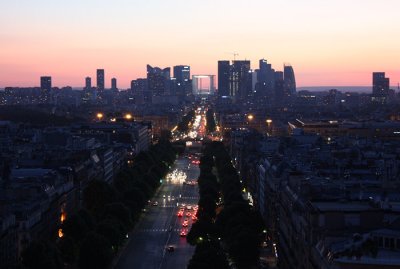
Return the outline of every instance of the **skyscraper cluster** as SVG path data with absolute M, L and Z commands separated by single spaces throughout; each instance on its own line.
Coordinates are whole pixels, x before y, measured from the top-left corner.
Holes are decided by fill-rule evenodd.
M 178 65 L 173 67 L 173 76 L 171 76 L 171 68 L 169 67 L 163 68 L 147 65 L 147 73 L 146 78 L 141 78 L 131 81 L 131 90 L 136 100 L 143 100 L 144 103 L 151 103 L 155 104 L 160 103 L 181 103 L 192 94 L 192 83 L 190 71 L 190 66 L 186 65 Z
M 233 102 L 238 103 L 254 98 L 269 103 L 289 102 L 296 93 L 296 86 L 294 70 L 292 66 L 285 64 L 283 72 L 274 70 L 271 65 L 264 58 L 259 61 L 259 68 L 253 71 L 250 66 L 250 61 L 246 60 L 234 60 L 232 63 L 226 60 L 218 61 L 218 95 L 221 97 L 228 97 L 232 98 Z

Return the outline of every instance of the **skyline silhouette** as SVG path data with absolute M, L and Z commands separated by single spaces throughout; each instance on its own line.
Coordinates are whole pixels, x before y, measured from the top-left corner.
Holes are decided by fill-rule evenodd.
M 217 60 L 234 60 L 234 52 L 239 54 L 235 58 L 252 62 L 251 68 L 256 68 L 255 64 L 262 56 L 279 69 L 283 69 L 283 63 L 290 62 L 296 69 L 299 87 L 310 86 L 357 86 L 370 85 L 372 71 L 386 72 L 395 86 L 400 79 L 400 72 L 398 67 L 400 39 L 396 35 L 400 30 L 400 19 L 397 13 L 400 7 L 400 2 L 393 0 L 379 1 L 367 0 L 322 2 L 313 0 L 276 2 L 256 1 L 249 2 L 227 1 L 154 1 L 150 3 L 139 1 L 71 1 L 60 3 L 46 0 L 32 1 L 23 0 L 18 2 L 4 1 L 0 4 L 0 39 L 2 46 L 0 53 L 0 87 L 37 85 L 37 78 L 47 74 L 54 78 L 54 85 L 59 86 L 63 85 L 80 86 L 86 76 L 94 77 L 93 70 L 103 67 L 111 77 L 117 77 L 120 88 L 128 88 L 131 80 L 146 76 L 146 64 L 158 66 L 191 65 L 193 74 L 217 74 Z

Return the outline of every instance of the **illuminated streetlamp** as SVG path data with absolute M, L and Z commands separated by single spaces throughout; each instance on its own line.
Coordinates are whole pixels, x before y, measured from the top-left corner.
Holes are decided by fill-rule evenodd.
M 249 121 L 250 119 L 250 121 L 254 119 L 254 116 L 251 114 L 250 113 L 247 117 Z
M 272 125 L 272 119 L 268 119 L 266 120 L 267 126 L 267 134 L 268 136 L 272 134 L 271 133 L 272 127 L 271 129 Z
M 125 119 L 130 120 L 132 119 L 132 115 L 129 113 L 128 112 L 125 116 Z
M 96 117 L 97 117 L 98 120 L 100 120 L 104 117 L 103 113 L 97 113 Z

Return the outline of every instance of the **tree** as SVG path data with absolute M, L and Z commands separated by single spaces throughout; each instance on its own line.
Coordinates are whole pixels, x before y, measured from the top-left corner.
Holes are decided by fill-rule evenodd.
M 96 216 L 98 215 L 100 211 L 104 208 L 105 205 L 116 201 L 116 194 L 114 189 L 107 183 L 103 181 L 97 180 L 92 180 L 84 190 L 83 195 L 84 204 L 86 208 Z
M 62 268 L 62 264 L 61 259 L 56 247 L 50 243 L 46 241 L 32 241 L 28 246 L 22 253 L 22 262 L 27 268 L 34 269 L 39 269 L 46 268 L 53 269 Z
M 126 233 L 126 229 L 122 223 L 119 220 L 115 219 L 106 219 L 102 221 L 96 226 L 96 232 L 100 235 L 104 236 L 117 251 L 118 248 L 122 243 L 125 237 Z
M 105 237 L 94 232 L 89 232 L 85 238 L 80 248 L 79 261 L 79 268 L 84 269 L 94 269 L 92 268 L 101 269 L 107 269 L 110 264 L 112 260 L 112 248 L 110 243 Z
M 217 235 L 215 225 L 211 222 L 210 218 L 201 217 L 197 222 L 193 223 L 193 224 L 186 238 L 188 243 L 192 245 L 196 245 L 196 244 L 200 243 L 199 238 L 200 238 L 204 239 L 202 240 L 215 239 L 216 235 Z
M 105 219 L 110 218 L 114 218 L 121 222 L 126 228 L 130 228 L 132 226 L 131 215 L 130 211 L 129 210 L 124 204 L 120 203 L 113 203 L 105 205 L 102 215 L 102 218 Z
M 64 235 L 59 241 L 57 245 L 61 253 L 63 259 L 65 263 L 73 264 L 76 260 L 78 253 L 79 248 L 75 241 L 72 237 Z
M 80 242 L 88 232 L 89 232 L 90 228 L 83 217 L 79 214 L 75 214 L 70 217 L 66 219 L 62 225 L 62 229 L 64 234 L 64 236 L 71 237 L 76 242 Z
M 195 252 L 188 264 L 188 269 L 205 269 L 203 268 L 212 269 L 229 269 L 230 267 L 224 253 L 220 247 L 218 242 L 207 242 L 196 246 Z

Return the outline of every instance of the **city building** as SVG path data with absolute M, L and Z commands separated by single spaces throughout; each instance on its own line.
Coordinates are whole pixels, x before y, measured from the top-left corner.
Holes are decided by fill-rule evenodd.
M 85 80 L 85 88 L 83 89 L 87 90 L 90 90 L 92 86 L 91 83 L 91 77 L 86 77 Z
M 229 92 L 230 70 L 231 69 L 230 62 L 225 60 L 223 61 L 218 61 L 218 96 L 222 97 L 223 96 L 229 96 Z
M 153 67 L 149 65 L 147 65 L 147 78 L 148 90 L 151 95 L 151 98 L 156 97 L 167 95 L 169 93 L 170 73 L 170 67 L 162 69 L 158 67 Z
M 275 99 L 275 103 L 278 104 L 282 103 L 282 102 L 284 99 L 285 94 L 284 89 L 285 85 L 284 80 L 284 73 L 281 71 L 277 71 L 275 72 L 274 73 L 274 87 L 275 91 L 274 93 Z
M 177 82 L 188 82 L 190 79 L 190 66 L 186 65 L 179 65 L 173 67 L 173 74 Z
M 105 89 L 105 74 L 104 69 L 97 69 L 97 88 L 100 92 L 101 91 Z
M 385 77 L 385 72 L 373 72 L 373 82 L 372 94 L 375 96 L 387 96 L 389 92 L 390 84 L 390 79 Z
M 228 61 L 218 61 L 218 96 L 230 96 L 234 102 L 240 102 L 246 99 L 252 95 L 252 74 L 250 68 L 250 61 L 246 60 L 234 60 L 232 64 Z
M 192 94 L 192 88 L 190 76 L 190 66 L 186 65 L 177 65 L 179 66 L 174 66 L 173 69 L 175 81 L 172 81 L 171 90 L 171 94 L 176 95 L 183 101 L 184 98 Z
M 284 67 L 284 95 L 289 98 L 292 97 L 294 97 L 296 94 L 296 84 L 294 71 L 292 66 L 287 64 L 285 64 Z
M 231 67 L 230 80 L 230 94 L 236 102 L 245 100 L 252 95 L 252 75 L 250 71 L 250 61 L 246 60 L 234 60 Z
M 214 81 L 215 77 L 214 75 L 193 75 L 192 80 L 192 82 L 193 94 L 198 95 L 214 95 L 215 91 Z
M 117 90 L 118 89 L 117 86 L 117 79 L 116 78 L 112 78 L 111 81 L 111 89 L 113 90 Z
M 51 76 L 43 76 L 41 77 L 40 78 L 40 88 L 43 92 L 44 91 L 50 92 L 52 87 L 52 80 Z
M 372 89 L 372 93 L 371 100 L 373 103 L 384 104 L 388 103 L 389 99 L 394 99 L 394 95 L 395 95 L 393 90 L 390 90 L 390 79 L 385 76 L 385 72 L 374 72 L 373 74 Z
M 259 62 L 259 68 L 257 74 L 257 82 L 256 86 L 257 96 L 261 96 L 266 97 L 270 99 L 273 99 L 274 95 L 274 69 L 272 69 L 271 64 L 270 64 L 264 59 L 260 59 Z

